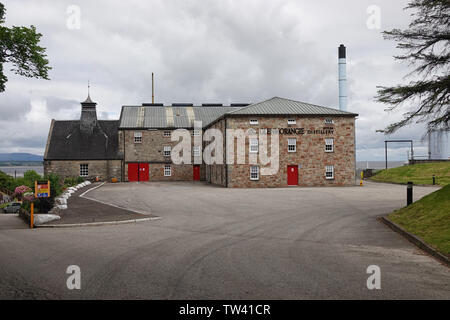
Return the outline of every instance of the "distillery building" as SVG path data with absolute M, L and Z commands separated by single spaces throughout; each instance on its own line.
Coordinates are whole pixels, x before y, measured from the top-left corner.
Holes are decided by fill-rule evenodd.
M 107 121 L 97 120 L 95 103 L 89 98 L 81 104 L 81 120 L 69 121 L 52 121 L 44 159 L 44 173 L 55 173 L 63 177 L 80 176 L 91 179 L 109 180 L 115 178 L 119 181 L 191 181 L 200 180 L 227 187 L 280 187 L 294 185 L 304 186 L 319 185 L 352 185 L 355 180 L 355 120 L 356 114 L 340 110 L 277 97 L 254 104 L 233 104 L 226 106 L 219 104 L 204 104 L 200 106 L 189 104 L 174 104 L 167 106 L 160 104 L 143 104 L 139 106 L 123 106 L 119 121 Z M 271 134 L 276 131 L 279 138 L 278 171 L 269 175 L 261 175 L 263 166 L 249 161 L 252 155 L 257 157 L 260 150 L 259 133 L 266 133 L 269 146 Z M 201 136 L 212 127 L 222 133 L 222 161 L 218 163 L 204 163 L 202 153 L 207 144 Z M 172 142 L 172 136 L 176 129 L 187 129 L 191 138 L 191 159 L 187 163 L 173 164 L 172 153 L 179 140 Z M 244 163 L 226 159 L 230 141 L 226 142 L 228 129 L 255 133 L 245 136 L 244 147 Z M 233 154 L 239 153 L 237 136 Z M 195 121 L 201 121 L 202 128 L 194 128 Z M 195 137 L 200 137 L 201 144 L 194 145 Z
M 198 106 L 177 104 L 166 106 L 158 104 L 144 104 L 140 106 L 123 106 L 119 126 L 119 153 L 123 155 L 123 172 L 122 177 L 124 181 L 183 181 L 202 180 L 226 187 L 270 187 L 326 185 L 352 185 L 355 181 L 355 120 L 356 114 L 336 109 L 275 97 L 259 103 L 224 106 L 219 104 Z M 279 134 L 278 169 L 275 173 L 263 175 L 261 169 L 268 166 L 259 165 L 258 156 L 260 150 L 259 133 L 266 134 L 269 146 L 271 135 L 274 130 Z M 218 163 L 205 163 L 202 158 L 202 152 L 207 144 L 194 144 L 194 137 L 208 131 L 211 127 L 222 132 L 222 161 Z M 185 129 L 190 132 L 192 149 L 190 163 L 174 164 L 172 160 L 172 150 L 179 141 L 172 141 L 171 137 L 175 129 Z M 244 164 L 237 161 L 227 161 L 226 156 L 230 147 L 227 135 L 229 130 L 255 133 L 246 135 L 244 145 Z M 232 145 L 234 155 L 239 154 L 238 137 Z M 202 128 L 194 129 L 194 121 L 201 121 Z M 257 160 L 252 163 L 249 158 L 253 155 Z M 195 162 L 195 157 L 200 157 L 200 161 Z M 269 156 L 271 151 L 268 146 Z
M 44 173 L 57 173 L 61 177 L 81 176 L 88 179 L 109 180 L 114 178 L 121 182 L 158 181 L 203 181 L 226 187 L 268 187 L 354 185 L 355 178 L 355 113 L 347 112 L 346 75 L 346 48 L 342 45 L 338 48 L 339 84 L 339 109 L 276 97 L 254 104 L 202 104 L 176 103 L 169 105 L 150 103 L 122 107 L 119 120 L 109 121 L 97 120 L 96 105 L 89 96 L 81 105 L 81 116 L 79 120 L 63 121 L 52 120 L 44 157 Z M 184 139 L 188 140 L 183 149 L 183 161 L 174 161 L 174 155 L 180 154 L 179 143 Z M 217 146 L 212 153 L 216 161 L 205 158 L 206 150 L 211 151 L 211 141 Z M 213 131 L 221 137 L 210 138 L 208 133 Z M 244 136 L 228 134 L 244 132 Z M 265 162 L 269 156 L 275 161 Z M 180 140 L 180 130 L 185 135 Z
M 123 156 L 118 153 L 118 134 L 119 120 L 97 120 L 96 104 L 88 95 L 87 99 L 81 103 L 81 115 L 79 120 L 52 120 L 50 126 L 49 132 L 44 155 L 44 174 L 48 174 L 53 173 L 58 174 L 61 178 L 82 176 L 87 179 L 94 179 L 98 177 L 108 178 L 113 177 L 121 177 L 122 160 Z

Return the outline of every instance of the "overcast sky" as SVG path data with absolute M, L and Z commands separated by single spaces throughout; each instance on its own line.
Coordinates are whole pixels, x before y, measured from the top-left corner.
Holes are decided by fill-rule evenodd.
M 374 101 L 376 86 L 400 83 L 409 67 L 396 61 L 391 56 L 401 53 L 392 41 L 383 40 L 381 31 L 396 28 L 405 28 L 410 20 L 409 12 L 403 10 L 408 1 L 362 0 L 325 1 L 247 0 L 112 1 L 0 0 L 6 7 L 6 25 L 28 26 L 33 25 L 43 34 L 42 45 L 46 48 L 51 67 L 50 81 L 15 76 L 5 68 L 9 79 L 5 92 L 0 94 L 0 152 L 28 152 L 43 155 L 51 119 L 78 119 L 80 114 L 80 104 L 87 96 L 87 80 L 91 81 L 91 97 L 97 104 L 99 119 L 118 119 L 122 105 L 139 105 L 143 102 L 151 102 L 151 71 L 155 72 L 155 101 L 167 104 L 177 102 L 205 103 L 258 102 L 276 96 L 337 108 L 338 100 L 337 48 L 341 42 L 347 46 L 348 110 L 360 114 L 356 122 L 357 160 L 380 160 L 384 158 L 384 140 L 396 138 L 415 139 L 416 155 L 426 155 L 428 149 L 419 146 L 424 132 L 423 125 L 412 125 L 389 137 L 375 131 L 400 118 L 405 109 L 390 113 L 383 111 L 387 107 Z M 406 146 L 389 151 L 393 159 L 406 160 Z M 375 9 L 380 9 L 379 26 Z M 77 7 L 80 13 L 79 25 L 77 17 Z

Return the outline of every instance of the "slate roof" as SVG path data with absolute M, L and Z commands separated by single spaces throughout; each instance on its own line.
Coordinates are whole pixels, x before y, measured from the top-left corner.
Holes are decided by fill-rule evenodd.
M 71 120 L 67 121 L 52 121 L 49 137 L 48 145 L 44 156 L 44 160 L 108 160 L 121 159 L 118 155 L 118 131 L 119 121 L 99 120 L 98 125 L 94 127 L 93 133 L 88 135 L 81 132 L 79 120 Z
M 249 105 L 238 110 L 229 112 L 230 115 L 326 115 L 353 116 L 357 116 L 357 114 L 340 110 L 293 100 L 276 97 L 274 97 L 265 101 Z

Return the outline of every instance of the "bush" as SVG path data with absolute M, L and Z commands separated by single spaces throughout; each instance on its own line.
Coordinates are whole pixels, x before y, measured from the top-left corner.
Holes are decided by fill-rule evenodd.
M 62 192 L 62 185 L 61 185 L 59 176 L 56 174 L 51 173 L 51 174 L 48 175 L 44 177 L 44 180 L 49 180 L 50 182 L 50 188 L 51 198 L 53 198 L 59 196 Z
M 15 187 L 16 187 L 15 183 L 14 178 L 8 175 L 2 171 L 0 171 L 0 187 L 8 190 L 12 192 L 14 192 Z

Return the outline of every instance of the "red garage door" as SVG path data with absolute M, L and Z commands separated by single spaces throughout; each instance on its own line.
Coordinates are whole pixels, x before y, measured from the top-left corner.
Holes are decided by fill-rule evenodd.
M 193 180 L 195 181 L 199 181 L 200 179 L 200 165 L 194 165 L 193 168 Z
M 129 163 L 128 166 L 128 179 L 130 182 L 137 181 L 148 181 L 149 179 L 149 164 L 147 163 Z
M 287 167 L 287 181 L 288 185 L 298 185 L 298 166 L 296 165 L 291 165 Z

